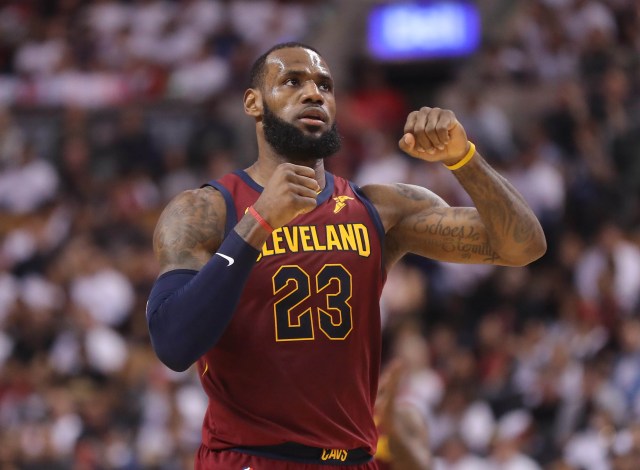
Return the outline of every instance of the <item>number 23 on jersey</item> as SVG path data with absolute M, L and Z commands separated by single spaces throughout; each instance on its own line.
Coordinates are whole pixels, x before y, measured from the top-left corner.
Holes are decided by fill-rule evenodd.
M 274 304 L 275 334 L 276 341 L 298 341 L 315 339 L 316 317 L 319 330 L 331 340 L 344 340 L 352 330 L 352 308 L 349 302 L 352 295 L 352 275 L 342 264 L 326 264 L 316 273 L 309 273 L 297 265 L 285 265 L 279 268 L 272 278 L 274 295 L 277 299 Z M 314 300 L 310 306 L 300 312 L 298 311 L 309 299 Z M 314 296 L 321 296 L 317 300 Z

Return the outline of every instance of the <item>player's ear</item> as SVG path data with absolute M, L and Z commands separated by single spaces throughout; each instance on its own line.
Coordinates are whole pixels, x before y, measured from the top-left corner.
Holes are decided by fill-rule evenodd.
M 263 104 L 261 92 L 258 89 L 250 88 L 245 91 L 243 100 L 244 104 L 244 109 L 246 114 L 255 118 L 261 117 L 263 113 Z

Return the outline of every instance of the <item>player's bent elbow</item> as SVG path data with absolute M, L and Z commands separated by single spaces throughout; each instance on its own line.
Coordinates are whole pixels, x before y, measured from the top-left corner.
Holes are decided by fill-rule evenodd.
M 526 251 L 528 258 L 525 264 L 529 264 L 541 258 L 545 254 L 547 250 L 547 246 L 546 237 L 542 234 L 534 239 L 529 245 L 528 249 Z
M 175 372 L 184 372 L 189 369 L 189 367 L 194 363 L 192 362 L 174 361 L 168 360 L 164 360 L 160 359 L 162 363 L 170 369 Z
M 185 372 L 195 361 L 190 358 L 183 357 L 169 346 L 171 345 L 158 347 L 154 341 L 152 341 L 154 351 L 159 360 L 166 366 L 173 371 L 178 372 Z
M 521 267 L 526 266 L 541 258 L 547 252 L 547 244 L 545 236 L 541 236 L 530 242 L 525 249 L 519 250 L 517 253 L 510 256 L 504 256 L 503 259 L 509 266 L 516 267 Z
M 173 341 L 174 336 L 164 329 L 161 325 L 157 325 L 155 321 L 150 321 L 148 326 L 152 345 L 154 351 L 159 360 L 170 369 L 176 372 L 182 372 L 187 370 L 195 361 L 192 352 L 188 349 L 183 347 L 179 341 Z
M 546 239 L 543 235 L 538 242 L 536 249 L 534 251 L 533 258 L 532 256 L 531 262 L 541 258 L 547 251 L 547 244 Z

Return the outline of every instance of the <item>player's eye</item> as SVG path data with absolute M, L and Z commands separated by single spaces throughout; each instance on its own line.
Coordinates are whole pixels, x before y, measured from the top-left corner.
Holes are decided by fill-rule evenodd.
M 332 91 L 333 88 L 331 84 L 329 83 L 322 83 L 318 85 L 320 90 L 329 92 Z
M 299 85 L 300 81 L 296 78 L 289 78 L 283 83 L 286 85 L 295 86 Z

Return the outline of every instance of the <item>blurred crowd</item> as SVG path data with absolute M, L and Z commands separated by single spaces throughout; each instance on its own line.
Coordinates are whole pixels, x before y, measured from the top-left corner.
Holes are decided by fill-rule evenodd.
M 310 38 L 315 29 L 339 17 L 339 2 L 256 0 L 73 0 L 41 1 L 0 1 L 0 469 L 191 469 L 206 403 L 195 372 L 173 373 L 153 357 L 146 327 L 145 302 L 158 268 L 152 252 L 152 232 L 161 208 L 177 194 L 253 160 L 252 121 L 243 117 L 240 98 L 250 62 L 273 42 Z M 338 97 L 338 121 L 345 145 L 328 163 L 329 168 L 360 183 L 401 181 L 427 186 L 452 205 L 470 205 L 468 198 L 445 168 L 410 160 L 396 149 L 405 116 L 414 106 L 433 105 L 452 108 L 483 155 L 521 191 L 544 225 L 549 247 L 546 257 L 525 268 L 455 265 L 408 256 L 389 273 L 383 299 L 385 361 L 400 356 L 411 365 L 399 399 L 417 408 L 428 424 L 436 470 L 632 470 L 640 468 L 640 4 L 634 0 L 535 0 L 524 2 L 495 2 L 495 24 L 486 24 L 482 49 L 457 66 L 451 79 L 431 90 L 427 104 L 389 81 L 384 67 L 354 55 L 353 70 Z

